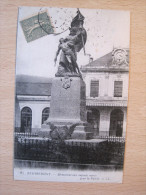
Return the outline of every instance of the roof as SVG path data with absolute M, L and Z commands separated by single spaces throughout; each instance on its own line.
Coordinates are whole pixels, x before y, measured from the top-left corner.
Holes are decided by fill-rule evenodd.
M 19 95 L 26 95 L 43 96 L 50 96 L 51 94 L 51 89 L 52 83 L 50 79 L 43 78 L 41 77 L 37 77 L 27 76 L 21 75 L 23 76 L 17 76 L 16 79 L 16 94 Z
M 89 71 L 93 72 L 98 70 L 99 71 L 129 71 L 129 66 L 128 68 L 129 60 L 129 50 L 127 49 L 124 50 L 127 52 L 126 61 L 128 63 L 121 66 L 115 66 L 115 64 L 113 62 L 113 51 L 93 61 L 88 64 L 81 67 L 81 71 L 84 72 L 91 72 Z
M 105 55 L 90 63 L 90 66 L 101 66 L 108 65 L 112 64 L 112 52 L 109 53 Z M 88 66 L 87 64 L 86 66 Z
M 17 83 L 16 84 L 16 94 L 19 95 L 32 95 L 41 96 L 39 95 L 44 96 L 50 96 L 51 94 L 51 85 L 53 84 L 47 83 L 31 83 L 23 82 L 19 82 Z

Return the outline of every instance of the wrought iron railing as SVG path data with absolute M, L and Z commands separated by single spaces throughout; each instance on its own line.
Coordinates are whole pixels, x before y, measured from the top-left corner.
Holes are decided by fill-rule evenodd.
M 124 143 L 125 141 L 125 137 L 109 136 L 98 136 L 99 139 L 104 139 L 108 141 L 109 142 L 120 142 Z
M 47 139 L 43 139 L 30 137 L 22 137 L 16 136 L 15 139 L 15 159 L 31 160 L 40 161 L 56 162 L 65 163 L 73 163 L 86 164 L 107 165 L 118 165 L 123 166 L 124 153 L 125 143 L 123 142 L 119 142 L 104 140 L 100 142 L 89 142 L 91 141 L 86 142 L 72 141 L 67 142 L 55 141 Z
M 26 137 L 24 138 L 33 137 L 38 137 L 38 134 L 34 133 L 33 134 L 31 133 L 26 133 L 20 132 L 16 132 L 14 133 L 15 137 Z

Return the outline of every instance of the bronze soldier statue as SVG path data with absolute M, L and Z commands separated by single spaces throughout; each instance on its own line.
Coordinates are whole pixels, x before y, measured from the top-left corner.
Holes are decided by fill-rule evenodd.
M 54 60 L 56 65 L 57 57 L 61 51 L 60 59 L 59 64 L 58 71 L 56 75 L 56 76 L 75 75 L 82 77 L 77 62 L 77 52 L 78 52 L 83 48 L 86 41 L 86 32 L 84 28 L 83 27 L 83 22 L 84 18 L 81 14 L 79 10 L 77 12 L 77 16 L 73 19 L 71 24 L 70 33 L 66 38 L 62 38 L 58 41 L 60 42 L 56 54 L 55 58 Z M 85 53 L 85 50 L 84 51 Z

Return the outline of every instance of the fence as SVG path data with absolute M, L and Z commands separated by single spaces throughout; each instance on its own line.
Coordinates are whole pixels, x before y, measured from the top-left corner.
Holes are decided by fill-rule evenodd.
M 46 139 L 42 139 L 29 137 L 15 137 L 15 159 L 31 160 L 44 161 L 52 162 L 69 163 L 90 164 L 111 165 L 119 165 L 123 166 L 124 150 L 125 143 L 121 142 L 115 142 L 104 140 L 100 142 L 80 142 L 74 141 L 66 142 L 54 141 Z
M 121 137 L 109 136 L 98 136 L 97 138 L 101 139 L 106 140 L 109 142 L 120 142 L 124 143 L 125 141 L 125 137 Z M 36 134 L 29 133 L 25 133 L 15 132 L 15 137 L 38 137 L 38 134 L 34 133 Z
M 38 135 L 36 134 L 28 133 L 16 132 L 14 133 L 15 137 L 26 137 L 24 138 L 31 137 L 38 137 Z
M 118 142 L 125 143 L 125 137 L 121 137 L 109 136 L 98 136 L 99 139 L 104 139 L 108 141 L 109 142 Z

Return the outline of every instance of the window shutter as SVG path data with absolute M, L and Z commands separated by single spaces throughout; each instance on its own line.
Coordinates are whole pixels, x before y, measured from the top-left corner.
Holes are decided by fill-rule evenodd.
M 97 80 L 92 81 L 94 80 L 91 81 L 90 92 L 90 97 L 98 97 L 99 93 L 99 81 Z
M 115 81 L 114 84 L 114 97 L 122 97 L 123 83 L 122 81 Z

